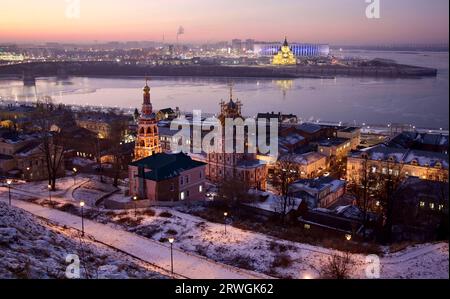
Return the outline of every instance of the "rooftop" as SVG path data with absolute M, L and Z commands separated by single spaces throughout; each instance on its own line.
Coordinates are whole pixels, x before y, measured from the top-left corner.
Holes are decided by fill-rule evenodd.
M 193 160 L 187 155 L 183 153 L 173 154 L 160 153 L 135 161 L 130 164 L 132 166 L 142 167 L 146 170 L 145 173 L 145 179 L 156 181 L 161 181 L 169 179 L 175 177 L 179 176 L 181 172 L 198 167 L 206 165 L 206 163 L 201 162 Z

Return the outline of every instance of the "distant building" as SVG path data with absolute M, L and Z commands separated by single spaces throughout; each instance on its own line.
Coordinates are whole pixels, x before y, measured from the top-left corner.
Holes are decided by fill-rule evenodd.
M 159 143 L 159 139 L 157 121 L 155 113 L 153 112 L 152 105 L 150 99 L 150 88 L 146 82 L 144 89 L 142 109 L 138 121 L 138 129 L 135 144 L 134 158 L 138 160 L 152 155 L 161 152 L 161 148 Z
M 273 55 L 272 62 L 273 65 L 295 65 L 297 64 L 297 60 L 295 55 L 292 51 L 287 41 L 287 39 L 286 38 L 284 42 L 276 54 Z
M 136 196 L 140 199 L 145 199 L 156 202 L 174 202 L 203 200 L 205 197 L 205 181 L 206 177 L 205 172 L 206 163 L 193 160 L 187 155 L 183 153 L 173 154 L 157 153 L 148 157 L 132 162 L 129 166 L 129 192 L 131 196 Z
M 315 44 L 295 43 L 290 44 L 290 48 L 293 54 L 297 57 L 325 57 L 329 55 L 330 49 L 329 45 L 325 44 Z M 280 43 L 255 43 L 253 49 L 254 53 L 260 56 L 272 56 L 277 54 L 280 48 Z

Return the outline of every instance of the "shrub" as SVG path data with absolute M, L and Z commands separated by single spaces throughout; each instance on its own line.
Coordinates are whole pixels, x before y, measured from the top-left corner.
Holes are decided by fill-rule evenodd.
M 166 234 L 171 235 L 177 235 L 177 231 L 172 229 L 168 229 L 170 230 L 167 230 Z
M 290 256 L 286 254 L 277 254 L 274 258 L 274 259 L 272 263 L 272 267 L 277 268 L 277 267 L 282 268 L 286 268 L 292 265 L 292 260 Z
M 329 258 L 328 263 L 322 268 L 321 272 L 321 276 L 326 279 L 349 279 L 350 270 L 353 265 L 353 262 L 348 252 L 342 255 L 336 254 Z
M 170 212 L 164 211 L 160 213 L 159 216 L 162 217 L 167 218 L 171 218 L 173 216 Z

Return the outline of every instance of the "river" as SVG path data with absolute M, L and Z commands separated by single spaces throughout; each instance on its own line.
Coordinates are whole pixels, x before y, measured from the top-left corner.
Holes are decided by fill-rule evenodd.
M 293 113 L 303 120 L 339 121 L 357 124 L 365 123 L 378 124 L 396 123 L 409 124 L 419 127 L 449 129 L 449 52 L 392 52 L 359 50 L 345 51 L 335 53 L 340 56 L 357 56 L 363 58 L 377 58 L 392 59 L 400 63 L 437 68 L 438 76 L 434 78 L 408 79 L 386 78 L 354 78 L 340 77 L 333 79 L 299 79 L 289 80 L 255 79 L 233 79 L 233 95 L 243 103 L 243 115 L 253 116 L 260 112 L 273 112 Z M 10 99 L 32 101 L 38 96 L 50 95 L 55 101 L 70 104 L 117 106 L 133 109 L 142 103 L 142 88 L 144 84 L 144 78 L 104 78 L 70 77 L 66 79 L 49 78 L 37 78 L 36 86 L 24 86 L 20 80 L 0 80 L 0 99 Z M 155 109 L 170 107 L 178 107 L 183 111 L 201 110 L 207 113 L 216 113 L 220 109 L 218 104 L 221 99 L 228 100 L 229 96 L 228 78 L 167 78 L 155 77 L 150 80 L 152 102 Z

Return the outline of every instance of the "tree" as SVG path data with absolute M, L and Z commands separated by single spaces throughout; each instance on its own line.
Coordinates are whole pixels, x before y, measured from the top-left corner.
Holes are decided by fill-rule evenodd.
M 382 171 L 377 173 L 375 177 L 375 182 L 374 195 L 378 200 L 382 209 L 382 215 L 383 219 L 382 226 L 382 241 L 388 243 L 391 241 L 393 218 L 394 200 L 395 202 L 396 193 L 405 177 L 402 171 L 403 165 L 399 163 L 395 163 L 393 160 L 389 160 L 382 163 Z
M 124 153 L 122 148 L 123 142 L 124 137 L 128 126 L 127 122 L 121 119 L 117 118 L 111 124 L 111 128 L 108 140 L 110 151 L 112 158 L 113 182 L 113 184 L 116 188 L 118 185 L 118 181 L 120 174 L 121 170 L 125 168 L 129 161 L 129 158 L 126 153 Z
M 350 271 L 354 263 L 349 253 L 347 252 L 343 254 L 333 254 L 328 260 L 327 264 L 322 268 L 321 272 L 321 276 L 326 279 L 348 279 L 350 276 Z
M 280 158 L 275 167 L 272 181 L 272 185 L 276 188 L 279 194 L 279 202 L 281 218 L 283 224 L 290 207 L 293 205 L 293 201 L 290 190 L 290 186 L 295 180 L 299 179 L 299 174 L 298 167 L 294 159 L 294 155 L 289 154 Z
M 38 103 L 34 118 L 39 128 L 39 135 L 40 143 L 39 148 L 44 157 L 46 170 L 47 169 L 48 183 L 51 187 L 51 190 L 55 190 L 56 184 L 56 180 L 60 172 L 62 166 L 64 154 L 66 149 L 66 136 L 61 132 L 73 125 L 73 116 L 71 111 L 64 108 L 61 108 L 57 110 L 54 109 L 54 105 L 47 99 L 47 103 Z
M 219 185 L 217 197 L 219 201 L 223 201 L 225 203 L 230 206 L 247 201 L 250 197 L 248 192 L 249 188 L 247 184 L 241 180 L 234 178 L 229 178 L 223 180 Z

